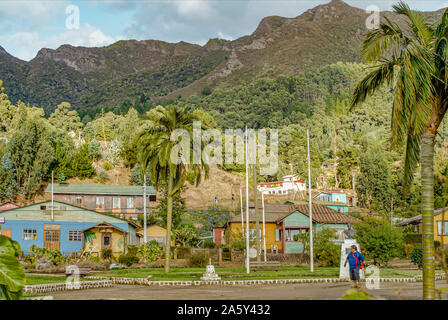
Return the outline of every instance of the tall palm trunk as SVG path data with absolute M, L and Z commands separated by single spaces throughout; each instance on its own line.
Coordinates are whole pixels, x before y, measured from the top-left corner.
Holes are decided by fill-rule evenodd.
M 169 173 L 169 177 L 167 195 L 167 224 L 165 255 L 165 262 L 164 271 L 167 273 L 171 272 L 170 271 L 170 254 L 171 238 L 172 220 L 173 198 L 172 194 L 173 184 L 173 179 L 171 171 Z
M 421 148 L 421 173 L 422 195 L 422 227 L 423 261 L 423 299 L 427 300 L 431 300 L 435 299 L 435 284 L 434 261 L 434 176 L 433 171 L 434 153 L 435 135 L 431 130 L 427 129 L 423 134 Z

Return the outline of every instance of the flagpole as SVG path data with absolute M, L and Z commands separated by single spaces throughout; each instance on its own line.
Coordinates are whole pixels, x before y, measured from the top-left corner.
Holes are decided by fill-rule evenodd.
M 314 273 L 313 244 L 313 229 L 312 208 L 312 204 L 311 179 L 310 160 L 310 156 L 309 135 L 309 131 L 307 128 L 307 146 L 308 166 L 308 172 L 309 192 L 309 211 L 310 231 L 310 271 Z
M 265 212 L 264 197 L 264 193 L 262 190 L 261 194 L 262 198 L 262 214 L 263 232 L 263 243 L 264 259 L 265 263 L 267 261 L 266 246 L 266 242 L 265 217 Z
M 248 140 L 247 125 L 245 128 L 246 145 L 245 143 L 246 167 L 246 273 L 250 274 L 250 267 L 249 246 L 249 222 L 250 224 L 249 215 L 249 185 L 248 178 L 249 180 L 248 165 Z
M 144 210 L 144 244 L 146 244 L 147 240 L 147 225 L 146 200 L 146 172 L 144 175 L 143 198 Z
M 51 196 L 51 220 L 54 221 L 54 172 L 52 169 L 52 179 Z
M 243 201 L 242 190 L 240 187 L 240 203 L 241 209 L 240 207 L 241 215 L 241 219 L 242 231 L 242 235 L 244 239 L 244 218 L 243 205 Z

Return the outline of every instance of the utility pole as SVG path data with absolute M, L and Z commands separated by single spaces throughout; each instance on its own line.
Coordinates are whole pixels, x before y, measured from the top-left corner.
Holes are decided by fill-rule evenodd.
M 246 144 L 245 144 L 246 166 L 246 273 L 250 274 L 250 262 L 249 251 L 250 247 L 249 242 L 249 225 L 250 221 L 249 216 L 249 180 L 248 159 L 248 138 L 247 127 L 246 125 L 245 132 Z
M 146 173 L 145 171 L 144 178 L 143 195 L 144 220 L 144 244 L 146 244 L 147 240 L 147 221 L 146 204 Z
M 54 172 L 52 169 L 52 179 L 51 196 L 51 220 L 54 221 Z
M 256 161 L 257 163 L 256 156 L 256 152 L 257 144 L 256 137 L 254 134 L 254 144 L 253 157 L 254 161 L 253 168 L 253 180 L 254 186 L 253 184 L 254 200 L 254 211 L 255 215 L 256 231 L 257 253 L 257 261 L 260 262 L 261 260 L 261 245 L 259 220 L 258 209 L 258 201 L 257 182 L 257 178 Z
M 310 231 L 310 271 L 314 273 L 314 268 L 313 249 L 313 230 L 312 209 L 312 198 L 311 179 L 310 160 L 310 156 L 309 135 L 309 131 L 307 128 L 307 146 L 308 166 L 308 172 L 309 192 L 309 211 Z

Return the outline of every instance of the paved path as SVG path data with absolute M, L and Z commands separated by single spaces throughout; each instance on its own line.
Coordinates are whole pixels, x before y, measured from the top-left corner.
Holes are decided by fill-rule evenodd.
M 247 299 L 262 300 L 328 300 L 340 298 L 351 286 L 347 283 L 339 283 L 329 284 L 321 283 L 319 284 L 298 284 L 276 285 L 236 286 L 187 286 L 183 287 L 153 286 L 132 286 L 118 285 L 111 288 L 93 289 L 74 291 L 57 292 L 51 294 L 55 300 L 79 300 L 104 299 L 160 300 L 170 299 L 175 300 L 241 300 Z M 380 283 L 380 289 L 367 291 L 379 299 L 395 300 L 400 299 L 421 299 L 422 295 L 422 282 L 415 283 Z M 446 281 L 438 281 L 436 286 L 446 286 Z

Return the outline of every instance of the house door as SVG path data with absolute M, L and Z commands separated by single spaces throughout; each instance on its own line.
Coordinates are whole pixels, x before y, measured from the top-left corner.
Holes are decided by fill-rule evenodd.
M 60 250 L 60 231 L 58 230 L 45 230 L 44 233 L 44 247 L 47 249 L 55 249 Z
M 11 238 L 11 229 L 1 229 L 1 235 Z
M 102 234 L 102 249 L 111 249 L 112 245 L 112 234 L 109 232 L 105 232 L 103 233 Z

